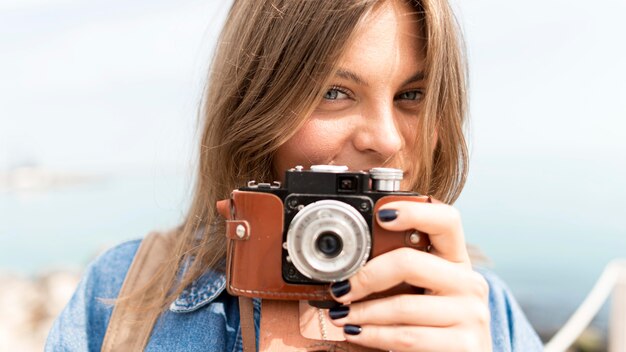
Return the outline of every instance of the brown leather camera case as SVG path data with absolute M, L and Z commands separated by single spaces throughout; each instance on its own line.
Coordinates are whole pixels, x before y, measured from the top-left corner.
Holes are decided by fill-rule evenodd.
M 227 253 L 227 290 L 231 295 L 284 300 L 302 300 L 323 301 L 332 299 L 329 293 L 328 285 L 311 285 L 291 284 L 284 281 L 282 275 L 282 248 L 284 215 L 283 214 L 283 204 L 280 198 L 273 194 L 267 193 L 234 190 L 231 195 L 231 199 L 218 202 L 218 212 L 226 219 Z M 372 258 L 397 248 L 408 247 L 426 251 L 430 244 L 427 235 L 421 234 L 418 242 L 414 244 L 410 242 L 412 231 L 401 233 L 388 231 L 379 226 L 376 220 L 373 221 Z M 375 204 L 374 215 L 382 205 L 394 201 L 431 202 L 430 197 L 421 196 L 391 195 L 382 198 Z M 415 288 L 405 287 L 398 290 L 415 292 Z

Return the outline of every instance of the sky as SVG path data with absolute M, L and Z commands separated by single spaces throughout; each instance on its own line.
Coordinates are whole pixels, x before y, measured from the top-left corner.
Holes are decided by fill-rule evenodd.
M 149 1 L 1 0 L 0 8 L 0 170 L 32 162 L 52 169 L 108 169 L 154 167 L 183 167 L 193 160 L 196 113 L 212 50 L 229 5 L 228 1 L 166 0 Z M 626 43 L 622 36 L 626 31 L 626 2 L 617 0 L 581 1 L 534 0 L 523 2 L 477 0 L 465 1 L 455 0 L 454 5 L 466 38 L 470 68 L 470 94 L 471 120 L 469 137 L 472 157 L 478 164 L 497 159 L 557 158 L 584 162 L 599 159 L 624 165 L 626 149 Z
M 608 154 L 621 158 L 626 149 L 625 132 L 626 103 L 623 98 L 626 91 L 626 42 L 621 38 L 626 31 L 626 24 L 622 19 L 626 13 L 626 3 L 622 1 L 528 1 L 523 3 L 502 1 L 465 1 L 459 14 L 466 32 L 470 62 L 473 129 L 476 152 L 488 154 L 537 155 L 596 158 Z
M 220 2 L 186 1 L 59 1 L 24 1 L 5 2 L 0 5 L 0 46 L 0 141 L 0 169 L 30 162 L 57 169 L 149 167 L 155 165 L 176 167 L 189 161 L 198 103 L 213 45 L 228 5 Z

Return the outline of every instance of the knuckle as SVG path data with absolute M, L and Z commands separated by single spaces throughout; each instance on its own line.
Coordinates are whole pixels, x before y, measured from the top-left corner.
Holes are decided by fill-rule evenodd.
M 481 334 L 478 333 L 474 331 L 475 332 L 469 333 L 467 334 L 470 335 L 469 340 L 470 351 L 483 351 L 485 350 L 485 346 L 481 338 Z M 489 344 L 491 343 L 489 340 Z
M 373 281 L 374 277 L 374 274 L 369 266 L 363 266 L 357 273 L 354 277 L 355 280 L 357 285 L 362 288 L 366 288 L 370 286 Z
M 401 263 L 405 262 L 409 258 L 412 253 L 413 249 L 411 248 L 406 247 L 402 247 L 398 249 L 397 250 L 398 256 Z
M 480 326 L 489 326 L 490 320 L 490 312 L 487 305 L 483 302 L 477 302 L 475 301 L 468 305 L 469 307 L 470 313 L 472 317 L 472 320 Z
M 379 342 L 384 341 L 384 337 L 382 331 L 381 333 L 381 329 L 375 326 L 369 326 L 363 330 L 366 333 L 362 335 L 362 339 L 373 342 Z
M 466 351 L 468 352 L 473 351 L 477 351 L 476 347 L 478 346 L 478 341 L 475 335 L 469 331 L 466 330 L 458 336 L 459 340 L 457 341 L 460 343 L 459 350 L 462 351 Z
M 484 305 L 482 303 L 478 312 L 478 321 L 481 326 L 489 326 L 490 324 L 490 318 L 491 318 L 489 309 Z
M 397 250 L 398 252 L 398 263 L 413 268 L 412 264 L 414 263 L 415 257 L 417 251 L 415 249 L 408 247 L 402 247 Z
M 412 330 L 408 328 L 402 328 L 397 335 L 397 341 L 396 339 L 397 345 L 398 345 L 400 350 L 410 350 L 415 345 L 416 337 Z
M 349 313 L 347 317 L 348 321 L 351 323 L 360 323 L 366 318 L 367 306 L 367 302 L 363 303 L 357 304 L 351 304 L 350 307 Z
M 469 285 L 471 288 L 471 292 L 477 296 L 483 298 L 487 298 L 489 295 L 489 286 L 485 278 L 478 272 L 472 271 L 470 276 Z
M 397 266 L 398 271 L 397 273 L 404 278 L 409 277 L 416 267 L 415 265 L 416 255 L 417 252 L 414 248 L 403 247 L 398 249 Z
M 395 295 L 390 298 L 390 303 L 389 310 L 392 314 L 397 315 L 402 313 L 406 311 L 408 306 L 406 300 L 406 296 L 404 295 Z
M 442 204 L 438 206 L 441 208 L 442 215 L 446 217 L 448 221 L 451 221 L 460 220 L 461 216 L 460 212 L 458 209 L 451 205 L 446 204 Z
M 457 225 L 460 225 L 462 221 L 461 219 L 461 215 L 460 211 L 457 208 L 450 206 L 447 208 L 449 209 L 449 213 L 448 215 L 450 223 Z

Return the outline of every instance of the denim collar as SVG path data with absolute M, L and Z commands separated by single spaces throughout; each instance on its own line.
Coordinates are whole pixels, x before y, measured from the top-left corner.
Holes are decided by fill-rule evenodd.
M 211 270 L 209 270 L 195 280 L 182 291 L 175 301 L 170 304 L 169 311 L 176 313 L 185 313 L 192 312 L 210 303 L 222 293 L 226 286 L 226 276 L 223 272 Z
M 217 270 L 213 269 L 208 270 L 186 287 L 177 298 L 177 299 L 170 304 L 169 311 L 176 313 L 185 313 L 192 312 L 210 303 L 218 297 L 224 290 L 226 286 L 226 277 L 225 273 L 226 259 L 222 257 L 217 267 Z M 189 268 L 195 257 L 191 257 L 186 260 L 178 273 L 178 277 L 182 278 Z M 196 239 L 200 240 L 205 233 L 203 226 L 196 231 Z

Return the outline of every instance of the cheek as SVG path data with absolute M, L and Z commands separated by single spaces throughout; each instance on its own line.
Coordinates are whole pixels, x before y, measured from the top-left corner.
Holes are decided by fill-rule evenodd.
M 396 162 L 393 166 L 401 169 L 405 172 L 405 176 L 401 184 L 401 190 L 411 190 L 414 181 L 411 175 L 413 171 L 419 168 L 419 159 L 415 150 L 415 147 L 418 136 L 419 125 L 417 119 L 412 115 L 403 116 L 403 118 L 398 126 L 401 130 L 404 144 L 403 149 L 400 153 Z
M 415 146 L 418 136 L 418 124 L 414 116 L 409 116 L 400 123 L 398 124 L 403 140 L 403 148 L 401 152 L 401 156 L 406 161 L 413 160 L 412 156 L 416 155 L 415 154 Z
M 349 131 L 343 126 L 332 121 L 312 118 L 289 140 L 278 149 L 276 155 L 276 167 L 286 169 L 299 165 L 309 166 L 310 165 L 327 163 L 334 159 L 341 151 L 349 135 Z

